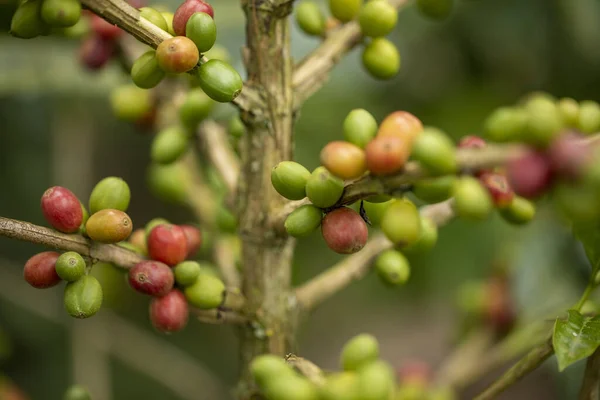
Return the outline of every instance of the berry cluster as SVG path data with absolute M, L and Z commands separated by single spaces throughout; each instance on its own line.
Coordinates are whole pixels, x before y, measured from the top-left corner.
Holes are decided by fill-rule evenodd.
M 61 29 L 71 27 L 77 24 L 81 17 L 82 12 L 80 0 L 27 0 L 20 3 L 11 20 L 10 34 L 15 37 L 26 39 L 49 35 L 53 29 Z

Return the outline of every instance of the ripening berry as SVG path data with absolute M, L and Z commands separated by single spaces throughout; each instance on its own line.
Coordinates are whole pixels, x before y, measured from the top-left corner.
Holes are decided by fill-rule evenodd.
M 353 109 L 346 117 L 343 123 L 343 132 L 345 140 L 361 148 L 363 148 L 377 135 L 378 125 L 374 117 L 365 109 Z
M 59 277 L 64 280 L 69 282 L 75 281 L 79 279 L 85 274 L 85 270 L 86 264 L 82 256 L 75 252 L 71 251 L 62 254 L 56 261 L 55 266 L 56 271 Z
M 121 178 L 112 176 L 103 179 L 96 184 L 90 195 L 89 202 L 89 207 L 92 214 L 104 209 L 116 209 L 124 212 L 127 211 L 130 202 L 131 194 L 128 184 Z
M 243 87 L 243 82 L 241 77 L 237 71 L 228 63 L 217 59 L 210 59 L 209 61 L 201 65 L 196 74 L 199 84 L 203 91 L 212 99 L 218 102 L 224 103 L 233 101 L 241 92 Z
M 508 162 L 506 171 L 510 185 L 516 194 L 529 199 L 536 198 L 546 191 L 552 182 L 553 176 L 549 160 L 545 154 L 531 150 L 519 157 Z
M 354 19 L 358 14 L 363 4 L 363 0 L 329 0 L 329 6 L 332 16 L 338 20 L 343 23 L 348 22 Z
M 398 371 L 397 375 L 402 384 L 410 383 L 415 384 L 419 384 L 423 386 L 427 386 L 431 382 L 432 376 L 432 369 L 430 365 L 426 362 L 417 360 L 412 360 L 403 363 L 401 367 L 396 371 Z
M 132 80 L 135 84 L 137 86 L 144 89 L 151 89 L 159 84 L 165 76 L 165 72 L 159 67 L 155 50 L 149 50 L 138 58 L 133 64 L 131 70 L 131 74 Z
M 128 280 L 131 287 L 135 290 L 141 293 L 153 296 L 163 296 L 170 292 L 174 284 L 174 276 L 170 267 L 163 263 L 149 260 L 140 262 L 130 269 L 128 275 Z
M 454 209 L 459 217 L 470 220 L 483 220 L 487 218 L 493 209 L 493 204 L 492 199 L 489 193 L 475 177 L 465 176 L 456 180 L 453 190 L 454 204 Z
M 161 164 L 169 164 L 174 162 L 184 155 L 189 147 L 190 138 L 188 133 L 180 125 L 173 125 L 160 131 L 154 136 L 151 147 L 151 159 L 154 163 Z
M 317 3 L 305 0 L 298 4 L 295 9 L 295 19 L 300 29 L 306 34 L 314 36 L 320 36 L 325 32 L 326 26 L 326 17 Z
M 91 20 L 91 26 L 93 31 L 97 36 L 107 40 L 113 41 L 118 38 L 125 33 L 123 30 L 117 26 L 113 24 L 108 22 L 97 15 L 92 13 Z
M 410 276 L 410 266 L 408 261 L 402 253 L 396 250 L 391 249 L 383 252 L 375 259 L 375 267 L 379 276 L 384 283 L 394 286 L 406 283 Z
M 162 201 L 173 204 L 186 204 L 188 197 L 188 190 L 190 177 L 184 165 L 178 162 L 166 165 L 156 164 L 149 164 L 147 171 L 146 182 L 152 194 Z
M 486 188 L 492 199 L 494 204 L 498 208 L 504 208 L 510 205 L 514 197 L 514 192 L 508 182 L 506 175 L 495 172 L 483 172 L 479 177 L 481 184 Z
M 404 139 L 397 136 L 380 136 L 369 142 L 365 149 L 367 168 L 372 175 L 389 175 L 397 173 L 402 170 L 410 155 L 411 147 L 409 143 Z
M 592 160 L 592 153 L 589 146 L 586 146 L 579 135 L 571 134 L 563 134 L 553 141 L 546 152 L 553 172 L 565 179 L 572 180 L 577 180 L 582 177 L 585 172 L 587 167 Z
M 393 30 L 396 25 L 398 16 L 398 10 L 385 0 L 380 1 L 368 1 L 361 9 L 359 15 L 359 24 L 363 35 L 370 37 L 382 37 L 387 35 Z
M 250 373 L 259 387 L 264 389 L 270 381 L 276 380 L 283 376 L 291 375 L 295 375 L 295 373 L 291 366 L 281 357 L 271 354 L 263 354 L 254 358 L 250 364 Z
M 306 184 L 306 194 L 310 201 L 316 206 L 322 208 L 327 208 L 336 204 L 343 194 L 344 186 L 344 182 L 339 178 L 333 175 L 324 167 L 317 167 L 309 177 Z
M 425 217 L 421 216 L 421 234 L 418 240 L 414 243 L 401 249 L 404 254 L 418 254 L 425 253 L 431 250 L 436 245 L 438 237 L 438 228 L 436 224 L 432 219 Z
M 151 96 L 151 92 L 148 90 L 142 89 L 132 84 L 133 85 L 124 85 L 117 88 L 111 93 L 110 100 L 111 106 L 114 114 L 120 119 L 131 122 L 136 122 L 148 115 L 152 111 L 153 103 Z
M 192 40 L 196 45 L 200 53 L 204 53 L 211 49 L 215 43 L 217 36 L 217 29 L 213 18 L 208 14 L 204 12 L 194 12 L 189 19 L 186 25 L 186 31 L 185 36 Z
M 185 297 L 190 304 L 201 309 L 210 309 L 218 307 L 224 303 L 226 293 L 224 283 L 216 276 L 208 274 L 201 274 L 192 285 L 188 286 L 184 289 Z
M 387 208 L 396 200 L 392 199 L 388 199 L 387 201 L 381 202 L 364 201 L 363 204 L 366 214 L 370 221 L 373 226 L 379 226 Z
M 179 109 L 179 117 L 182 123 L 187 127 L 195 130 L 199 123 L 206 119 L 212 112 L 216 104 L 217 103 L 199 88 L 189 90 L 186 95 L 184 100 Z
M 377 360 L 365 366 L 358 371 L 358 382 L 359 398 L 363 400 L 378 400 L 389 399 L 393 397 L 397 385 L 396 380 L 396 375 L 394 369 L 387 363 L 381 360 Z
M 505 142 L 518 141 L 523 135 L 527 127 L 529 115 L 526 111 L 520 108 L 512 107 L 502 107 L 495 110 L 484 122 L 484 128 L 486 136 L 489 140 L 496 142 Z
M 284 197 L 290 200 L 299 200 L 306 197 L 306 185 L 311 174 L 305 167 L 298 163 L 291 161 L 282 161 L 273 168 L 271 172 L 271 183 L 277 192 Z
M 43 0 L 41 8 L 41 14 L 43 21 L 54 27 L 70 27 L 75 25 L 79 20 L 81 16 L 81 3 L 77 0 Z
M 391 79 L 397 75 L 400 69 L 401 62 L 400 53 L 394 44 L 386 38 L 380 37 L 372 40 L 369 44 L 365 46 L 362 55 L 362 63 L 366 70 L 375 78 L 381 80 L 387 80 Z
M 590 134 L 596 132 L 600 129 L 600 105 L 593 101 L 582 101 L 579 106 L 579 119 L 577 127 L 582 133 L 586 134 Z
M 381 229 L 388 239 L 397 246 L 402 247 L 410 245 L 416 242 L 421 235 L 421 220 L 419 212 L 416 206 L 410 200 L 402 198 L 395 201 L 389 206 L 382 217 L 381 223 Z
M 152 324 L 158 331 L 166 333 L 179 331 L 186 326 L 189 318 L 189 309 L 185 298 L 181 291 L 174 289 L 166 295 L 162 297 L 156 297 L 152 299 L 149 309 L 150 319 Z
M 443 132 L 435 128 L 426 128 L 418 137 L 415 141 L 412 152 L 411 157 L 433 174 L 437 174 L 442 175 L 455 173 L 458 168 L 456 157 L 455 145 L 449 137 Z
M 334 141 L 327 144 L 320 152 L 320 160 L 322 165 L 326 167 L 328 171 L 339 178 L 347 180 L 358 178 L 366 172 L 366 162 L 364 150 L 357 146 L 344 141 Z
M 562 119 L 564 124 L 568 127 L 572 128 L 576 128 L 578 124 L 579 120 L 579 103 L 575 100 L 571 98 L 561 98 L 557 103 L 557 108 L 560 115 Z
M 86 234 L 93 240 L 102 243 L 117 243 L 126 239 L 130 236 L 133 228 L 133 224 L 131 219 L 125 212 L 114 209 L 104 209 L 97 212 L 91 216 L 86 224 Z
M 484 148 L 486 145 L 486 141 L 482 138 L 478 136 L 474 135 L 470 135 L 463 137 L 460 141 L 457 148 L 470 148 L 477 149 Z
M 178 264 L 174 267 L 173 271 L 177 284 L 183 286 L 189 286 L 195 283 L 197 279 L 201 272 L 201 267 L 199 263 L 195 261 L 185 261 Z
M 325 382 L 320 388 L 320 400 L 357 400 L 358 382 L 357 374 L 353 372 L 337 372 L 327 375 Z
M 318 400 L 318 391 L 316 386 L 306 378 L 297 374 L 291 374 L 287 375 L 279 376 L 278 379 L 271 379 L 263 390 L 267 399 L 272 400 Z
M 309 235 L 313 232 L 320 226 L 322 218 L 322 210 L 314 205 L 303 205 L 292 212 L 286 219 L 284 224 L 286 231 L 290 236 L 297 237 L 304 237 Z
M 507 207 L 499 210 L 502 218 L 507 222 L 514 225 L 522 225 L 527 223 L 531 221 L 535 216 L 536 212 L 536 208 L 534 204 L 530 201 L 522 197 L 518 196 L 514 196 L 511 204 Z
M 186 237 L 187 247 L 188 253 L 186 258 L 193 258 L 196 254 L 202 245 L 202 232 L 197 227 L 190 225 L 180 225 L 181 229 L 183 230 Z
M 148 251 L 150 258 L 164 263 L 172 267 L 186 259 L 188 253 L 187 246 L 187 239 L 185 233 L 182 228 L 176 225 L 168 224 L 160 224 L 152 229 L 149 234 L 147 239 Z
M 139 9 L 140 13 L 140 16 L 144 18 L 150 22 L 164 31 L 168 31 L 168 25 L 162 13 L 155 9 L 150 7 L 143 7 Z
M 434 20 L 442 20 L 448 17 L 452 11 L 453 5 L 454 0 L 417 0 L 416 4 L 419 11 L 425 16 Z
M 342 369 L 346 371 L 355 371 L 375 361 L 379 358 L 379 344 L 376 338 L 369 334 L 361 334 L 354 337 L 347 342 L 346 343 L 341 351 L 340 362 Z
M 95 71 L 106 65 L 112 57 L 115 51 L 115 45 L 113 41 L 104 39 L 96 35 L 92 35 L 83 40 L 79 49 L 79 62 L 90 71 Z
M 177 36 L 172 38 L 167 39 L 160 43 L 156 50 L 156 56 L 159 67 L 164 71 L 168 73 L 184 73 L 194 68 L 198 64 L 199 58 L 199 52 L 194 42 L 184 36 Z
M 147 256 L 147 250 L 145 230 L 143 228 L 139 228 L 132 232 L 132 233 L 128 240 L 129 243 L 135 248 L 137 252 L 144 256 Z
M 103 293 L 101 285 L 95 277 L 90 275 L 85 275 L 78 280 L 67 284 L 64 293 L 64 306 L 69 315 L 75 318 L 81 319 L 88 318 L 96 314 L 101 307 L 103 298 Z
M 413 192 L 419 199 L 429 203 L 435 203 L 443 201 L 451 197 L 452 189 L 457 176 L 451 175 L 444 176 L 420 180 L 414 183 L 413 188 Z
M 410 113 L 405 111 L 396 111 L 386 116 L 379 126 L 377 133 L 377 137 L 394 136 L 402 138 L 412 148 L 413 143 L 423 130 L 423 126 L 421 121 L 417 117 Z
M 366 223 L 357 212 L 347 207 L 341 207 L 326 214 L 322 221 L 321 226 L 322 235 L 328 247 L 337 253 L 342 254 L 351 254 L 360 251 L 366 243 L 368 238 L 368 229 Z
M 25 281 L 34 288 L 42 289 L 51 287 L 57 285 L 61 280 L 56 271 L 55 266 L 56 262 L 60 255 L 59 253 L 51 251 L 46 251 L 32 256 L 25 264 L 23 273 Z
M 88 389 L 83 386 L 79 385 L 72 385 L 65 393 L 63 400 L 92 400 L 91 394 L 89 393 Z M 18 399 L 13 399 L 16 400 Z
M 58 231 L 66 233 L 73 233 L 78 231 L 83 219 L 83 215 L 80 202 L 74 194 L 69 190 L 63 187 L 55 186 L 46 190 L 42 196 L 41 201 L 41 207 L 43 215 L 49 224 Z
M 179 6 L 174 15 L 173 20 L 173 30 L 177 36 L 185 36 L 186 32 L 186 26 L 188 21 L 193 14 L 196 13 L 202 12 L 207 14 L 214 18 L 214 11 L 211 5 L 201 0 L 186 0 Z

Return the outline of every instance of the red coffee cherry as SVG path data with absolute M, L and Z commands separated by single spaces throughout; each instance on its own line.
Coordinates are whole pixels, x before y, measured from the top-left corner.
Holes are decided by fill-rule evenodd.
M 211 5 L 201 0 L 187 0 L 179 6 L 174 15 L 173 20 L 173 30 L 177 36 L 185 36 L 186 32 L 186 25 L 190 17 L 195 13 L 199 12 L 203 12 L 209 15 L 214 18 L 214 11 Z
M 161 224 L 152 229 L 151 233 L 149 234 L 147 243 L 149 256 L 153 259 L 165 263 L 171 267 L 185 260 L 188 254 L 187 239 L 184 230 L 180 227 L 176 225 L 166 224 Z
M 460 140 L 460 141 L 458 145 L 459 148 L 482 148 L 486 146 L 486 141 L 482 138 L 478 136 L 474 135 L 469 135 L 464 137 Z
M 586 167 L 591 160 L 592 154 L 589 147 L 583 143 L 580 136 L 573 133 L 562 135 L 552 142 L 547 150 L 547 154 L 552 168 L 555 173 L 567 179 L 576 180 L 580 178 Z
M 159 67 L 164 71 L 170 73 L 181 73 L 189 71 L 196 66 L 199 60 L 199 53 L 197 48 L 193 41 L 184 36 L 178 36 L 162 41 L 156 51 L 156 57 Z
M 162 332 L 175 332 L 184 328 L 188 322 L 189 314 L 188 304 L 187 303 L 185 297 L 181 291 L 175 289 L 164 296 L 154 298 L 151 302 L 149 311 L 151 322 L 156 329 Z
M 202 235 L 201 231 L 197 228 L 191 225 L 180 225 L 180 228 L 183 229 L 187 242 L 187 247 L 188 251 L 187 258 L 190 258 L 194 256 L 200 248 L 202 244 Z
M 380 136 L 369 142 L 365 148 L 367 169 L 374 175 L 386 175 L 393 174 L 400 171 L 404 166 L 410 155 L 411 146 L 406 139 L 396 136 Z
M 57 285 L 61 280 L 55 269 L 56 262 L 60 255 L 59 253 L 51 251 L 47 251 L 35 255 L 26 262 L 24 269 L 24 278 L 31 286 L 39 289 L 48 288 Z
M 110 23 L 95 14 L 91 15 L 91 23 L 92 31 L 98 36 L 106 40 L 114 40 L 121 36 L 125 32 L 117 26 Z
M 328 247 L 339 254 L 349 254 L 357 252 L 363 248 L 368 238 L 368 229 L 366 224 L 360 215 L 353 210 L 347 207 L 343 207 L 334 210 L 326 214 L 322 221 L 321 228 L 323 237 Z
M 510 206 L 514 197 L 514 192 L 509 183 L 506 175 L 494 172 L 483 172 L 479 177 L 480 181 L 490 194 L 496 207 L 503 208 Z
M 88 69 L 94 71 L 100 69 L 108 63 L 112 57 L 115 51 L 115 45 L 113 41 L 104 39 L 96 34 L 85 39 L 82 43 L 79 49 L 79 59 L 81 64 Z
M 170 267 L 163 263 L 156 261 L 142 261 L 129 270 L 129 283 L 133 289 L 141 293 L 156 296 L 164 296 L 172 290 L 174 283 L 174 276 Z
M 63 187 L 58 186 L 54 186 L 45 191 L 41 199 L 41 207 L 43 215 L 50 225 L 59 231 L 66 233 L 73 233 L 78 231 L 83 219 L 83 214 L 80 201 L 77 198 L 71 191 Z
M 507 175 L 509 183 L 515 193 L 523 197 L 530 199 L 540 196 L 551 184 L 553 178 L 549 160 L 543 153 L 537 151 L 531 150 L 525 154 L 518 158 L 510 161 L 507 166 Z

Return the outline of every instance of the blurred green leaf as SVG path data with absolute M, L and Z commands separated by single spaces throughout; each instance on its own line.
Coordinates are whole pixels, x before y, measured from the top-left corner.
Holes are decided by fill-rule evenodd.
M 600 344 L 600 316 L 592 317 L 585 317 L 575 310 L 569 310 L 567 319 L 557 319 L 555 325 L 553 335 L 553 345 L 558 362 L 559 371 L 562 371 L 572 364 L 591 355 Z

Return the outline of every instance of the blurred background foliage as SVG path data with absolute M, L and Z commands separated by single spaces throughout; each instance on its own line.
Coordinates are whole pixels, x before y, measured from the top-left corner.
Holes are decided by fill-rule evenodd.
M 411 5 L 403 10 L 392 38 L 402 54 L 401 74 L 390 82 L 375 81 L 362 70 L 359 51 L 352 52 L 333 73 L 330 83 L 304 105 L 295 132 L 296 159 L 311 169 L 318 165 L 318 152 L 328 141 L 341 138 L 341 121 L 352 108 L 366 108 L 379 119 L 400 108 L 414 113 L 428 125 L 439 126 L 456 139 L 464 135 L 480 133 L 483 119 L 494 107 L 512 103 L 531 90 L 546 90 L 554 95 L 600 101 L 600 45 L 600 2 L 596 0 L 457 0 L 455 11 L 448 21 L 438 24 L 422 18 Z M 149 162 L 150 136 L 134 126 L 117 121 L 110 113 L 108 96 L 113 87 L 128 81 L 116 63 L 98 74 L 84 71 L 77 63 L 78 41 L 49 36 L 24 42 L 6 35 L 15 3 L 3 0 L 0 6 L 0 122 L 0 215 L 44 225 L 39 206 L 40 196 L 49 185 L 66 185 L 84 200 L 97 180 L 110 175 L 122 176 L 132 188 L 131 217 L 138 228 L 157 215 L 181 224 L 192 219 L 188 210 L 164 204 L 153 198 L 145 185 L 145 169 Z M 336 368 L 341 345 L 354 334 L 369 332 L 379 337 L 384 357 L 397 366 L 410 359 L 421 359 L 436 367 L 449 352 L 456 330 L 456 290 L 462 282 L 487 277 L 493 264 L 502 261 L 513 270 L 513 292 L 522 318 L 556 317 L 559 309 L 573 302 L 584 288 L 589 266 L 567 228 L 541 207 L 536 222 L 523 229 L 510 228 L 497 217 L 479 225 L 456 220 L 442 230 L 438 246 L 431 254 L 412 259 L 412 277 L 406 286 L 388 290 L 373 275 L 338 295 L 315 312 L 300 332 L 300 354 L 325 368 Z M 62 288 L 36 291 L 20 280 L 22 264 L 42 247 L 0 238 L 0 370 L 33 399 L 60 399 L 66 387 L 75 379 L 88 385 L 100 400 L 144 398 L 172 400 L 183 398 L 120 357 L 98 357 L 93 350 L 93 340 L 120 341 L 107 319 L 72 321 L 61 309 Z M 95 270 L 103 281 L 106 298 L 104 312 L 119 315 L 167 348 L 185 352 L 204 370 L 204 378 L 193 374 L 182 364 L 156 360 L 164 374 L 176 374 L 198 386 L 197 399 L 228 398 L 226 392 L 205 392 L 207 375 L 219 379 L 225 387 L 233 387 L 237 372 L 237 346 L 234 329 L 191 322 L 183 332 L 163 337 L 152 330 L 147 315 L 148 299 L 129 290 L 122 273 L 106 266 Z M 553 361 L 508 392 L 504 398 L 574 399 L 582 374 L 582 362 L 559 375 Z M 242 71 L 239 50 L 244 40 L 244 18 L 237 1 L 221 0 L 214 3 L 219 34 L 218 43 L 230 49 L 237 69 Z M 338 260 L 317 234 L 298 243 L 293 280 L 301 283 Z M 294 24 L 292 32 L 293 55 L 298 60 L 319 43 L 302 35 Z M 234 109 L 226 104 L 220 111 L 222 116 L 232 115 Z M 178 3 L 166 0 L 160 3 L 174 10 Z M 144 359 L 153 361 L 152 347 Z M 136 347 L 136 335 L 127 339 Z

